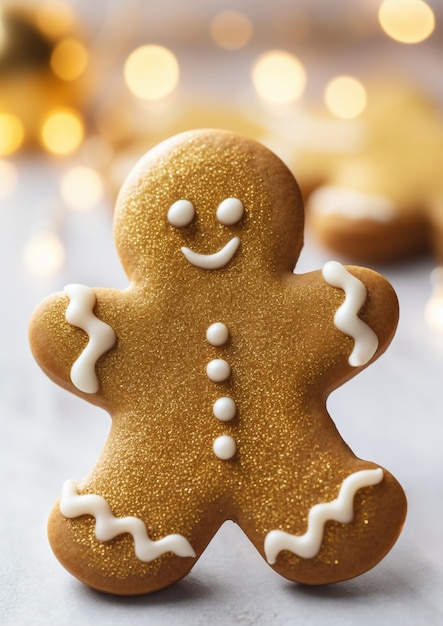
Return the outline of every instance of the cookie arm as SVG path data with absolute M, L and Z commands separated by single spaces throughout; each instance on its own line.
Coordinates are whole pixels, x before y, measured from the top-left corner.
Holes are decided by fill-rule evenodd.
M 394 335 L 398 320 L 398 302 L 395 292 L 387 280 L 372 270 L 354 266 L 343 266 L 332 261 L 332 265 L 326 264 L 322 271 L 316 271 L 294 277 L 294 282 L 299 284 L 305 292 L 304 298 L 309 301 L 308 316 L 302 321 L 304 350 L 315 370 L 314 380 L 321 378 L 325 396 L 358 373 L 374 361 L 386 350 Z
M 96 371 L 97 360 L 115 344 L 116 336 L 112 328 L 93 313 L 97 301 L 95 291 L 83 285 L 68 285 L 63 293 L 56 294 L 43 301 L 33 314 L 29 328 L 30 343 L 34 356 L 42 369 L 54 382 L 78 395 L 87 394 L 92 402 L 100 404 L 100 386 Z
M 397 296 L 393 288 L 385 278 L 373 270 L 355 266 L 349 266 L 344 269 L 362 283 L 365 289 L 366 297 L 358 313 L 358 317 L 362 320 L 364 324 L 374 332 L 378 340 L 377 346 L 372 357 L 362 364 L 364 366 L 375 360 L 387 349 L 393 338 L 397 327 L 399 316 L 399 306 Z
M 353 339 L 353 348 L 348 358 L 348 365 L 357 370 L 361 369 L 380 356 L 387 348 L 395 332 L 398 320 L 398 303 L 396 295 L 388 281 L 374 271 L 364 268 L 353 266 L 346 267 L 335 261 L 331 261 L 324 266 L 322 272 L 323 279 L 332 289 L 340 289 L 345 298 L 335 312 L 333 320 L 335 326 L 338 331 Z

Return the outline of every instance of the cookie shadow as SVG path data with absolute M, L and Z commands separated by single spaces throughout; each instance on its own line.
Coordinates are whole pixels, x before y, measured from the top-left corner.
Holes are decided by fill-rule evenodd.
M 77 592 L 87 600 L 106 605 L 117 605 L 123 607 L 150 607 L 167 605 L 172 604 L 182 604 L 184 605 L 198 601 L 208 601 L 212 596 L 216 595 L 218 590 L 213 581 L 210 585 L 206 583 L 202 579 L 188 575 L 187 577 L 165 589 L 146 594 L 130 596 L 122 596 L 101 592 L 85 586 L 76 582 L 77 588 Z
M 406 575 L 407 569 L 386 564 L 379 565 L 372 570 L 360 576 L 350 580 L 332 584 L 315 586 L 286 582 L 286 589 L 287 593 L 307 600 L 311 599 L 316 602 L 323 602 L 358 601 L 370 598 L 377 598 L 381 600 L 387 597 L 391 600 L 404 597 L 406 589 L 410 588 L 410 570 Z

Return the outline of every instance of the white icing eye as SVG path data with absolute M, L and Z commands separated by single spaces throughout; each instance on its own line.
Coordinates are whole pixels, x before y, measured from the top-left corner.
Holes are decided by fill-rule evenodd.
M 221 224 L 228 225 L 232 225 L 238 223 L 243 216 L 244 212 L 244 208 L 243 204 L 240 199 L 234 198 L 227 198 L 221 202 L 217 209 L 216 214 L 218 220 Z
M 170 224 L 177 228 L 184 227 L 190 224 L 194 218 L 195 214 L 195 210 L 193 205 L 191 201 L 185 200 L 178 200 L 172 204 L 168 211 L 167 218 Z

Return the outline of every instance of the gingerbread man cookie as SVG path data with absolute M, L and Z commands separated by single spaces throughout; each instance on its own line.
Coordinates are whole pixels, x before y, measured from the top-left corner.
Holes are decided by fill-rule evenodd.
M 368 88 L 368 107 L 360 120 L 350 122 L 359 138 L 353 149 L 342 153 L 332 152 L 318 161 L 309 156 L 307 168 L 313 177 L 316 168 L 320 185 L 307 200 L 309 225 L 320 241 L 330 248 L 350 258 L 366 262 L 383 262 L 397 260 L 425 251 L 432 251 L 439 265 L 443 265 L 443 178 L 441 174 L 443 163 L 443 116 L 435 104 L 413 89 L 400 85 L 379 84 Z M 321 162 L 321 171 L 316 165 Z M 306 158 L 300 154 L 301 162 Z
M 372 263 L 400 260 L 425 251 L 432 251 L 439 265 L 443 265 L 443 180 L 441 173 L 443 158 L 443 116 L 436 103 L 415 88 L 392 80 L 372 82 L 368 80 L 366 87 L 368 103 L 364 112 L 356 119 L 338 119 L 329 114 L 307 109 L 293 116 L 292 120 L 274 120 L 270 125 L 269 134 L 261 139 L 279 154 L 296 174 L 301 185 L 307 210 L 308 227 L 322 244 L 349 259 Z M 287 140 L 293 136 L 293 146 Z
M 99 460 L 88 476 L 79 482 L 67 481 L 49 519 L 49 538 L 56 556 L 69 571 L 93 588 L 119 594 L 139 594 L 164 588 L 187 574 L 220 526 L 228 519 L 238 523 L 265 559 L 277 572 L 294 581 L 317 585 L 357 576 L 375 565 L 395 543 L 405 518 L 406 502 L 402 488 L 386 469 L 356 457 L 339 435 L 324 405 L 329 393 L 363 369 L 386 349 L 395 331 L 398 314 L 396 295 L 385 279 L 370 270 L 329 262 L 322 270 L 296 276 L 293 272 L 303 241 L 303 206 L 296 180 L 282 162 L 261 144 L 225 131 L 205 130 L 182 133 L 148 152 L 129 175 L 117 200 L 114 238 L 130 283 L 125 291 L 72 285 L 40 304 L 30 323 L 30 343 L 39 365 L 58 384 L 108 411 L 113 418 L 111 432 Z

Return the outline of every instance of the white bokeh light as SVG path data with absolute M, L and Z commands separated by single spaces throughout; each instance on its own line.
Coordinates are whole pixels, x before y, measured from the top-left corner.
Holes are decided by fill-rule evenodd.
M 41 278 L 54 276 L 63 266 L 65 258 L 65 250 L 60 238 L 56 233 L 50 230 L 42 230 L 33 234 L 24 246 L 22 257 L 24 267 L 28 274 L 32 276 Z

